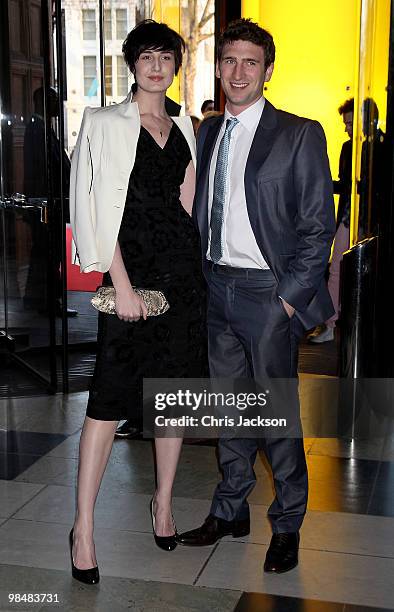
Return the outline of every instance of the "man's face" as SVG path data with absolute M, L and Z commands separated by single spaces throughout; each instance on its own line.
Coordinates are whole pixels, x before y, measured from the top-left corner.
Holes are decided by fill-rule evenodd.
M 262 94 L 264 82 L 269 81 L 273 72 L 274 64 L 271 64 L 265 71 L 265 60 L 263 48 L 250 42 L 241 40 L 239 40 L 225 44 L 222 51 L 221 59 L 217 61 L 216 70 L 216 76 L 221 79 L 221 84 L 232 112 L 236 114 L 240 113 L 254 103 Z
M 345 127 L 345 131 L 348 135 L 351 140 L 353 136 L 353 112 L 348 112 L 343 114 L 343 120 Z

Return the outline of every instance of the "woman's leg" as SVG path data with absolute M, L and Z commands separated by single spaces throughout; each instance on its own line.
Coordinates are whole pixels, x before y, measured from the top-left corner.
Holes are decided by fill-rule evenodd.
M 157 536 L 170 536 L 174 534 L 174 527 L 172 519 L 171 501 L 172 497 L 172 490 L 181 449 L 182 445 L 182 438 L 155 438 L 157 478 L 157 487 L 154 498 L 153 509 L 155 516 L 155 532 Z
M 88 569 L 97 565 L 93 539 L 94 508 L 103 475 L 111 452 L 114 436 L 118 421 L 106 421 L 93 419 L 87 416 L 85 420 L 81 435 L 79 451 L 79 463 L 77 493 L 77 508 L 74 526 L 74 535 L 73 558 L 75 566 L 79 569 Z

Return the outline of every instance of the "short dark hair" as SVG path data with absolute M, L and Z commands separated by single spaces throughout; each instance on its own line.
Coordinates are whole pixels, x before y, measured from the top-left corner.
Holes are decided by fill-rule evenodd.
M 207 107 L 211 105 L 211 104 L 214 105 L 214 100 L 210 99 L 206 99 L 202 104 L 201 109 L 201 113 L 204 113 L 206 111 Z
M 275 47 L 272 35 L 266 30 L 262 28 L 256 23 L 250 20 L 252 19 L 241 18 L 230 23 L 226 29 L 220 34 L 217 44 L 217 59 L 220 61 L 225 44 L 234 42 L 238 40 L 248 41 L 263 48 L 265 61 L 265 70 L 275 61 Z
M 354 98 L 351 98 L 347 100 L 338 108 L 338 111 L 340 115 L 344 115 L 345 113 L 354 112 Z
M 137 24 L 128 34 L 122 46 L 122 52 L 126 63 L 133 74 L 135 73 L 135 65 L 141 53 L 149 50 L 162 51 L 173 51 L 175 62 L 175 73 L 177 75 L 182 64 L 182 56 L 185 49 L 185 42 L 181 36 L 167 25 L 150 19 L 146 19 Z

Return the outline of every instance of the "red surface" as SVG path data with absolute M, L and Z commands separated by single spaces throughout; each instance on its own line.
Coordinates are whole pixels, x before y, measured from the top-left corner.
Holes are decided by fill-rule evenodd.
M 97 272 L 81 273 L 80 270 L 79 265 L 72 264 L 71 259 L 72 256 L 71 249 L 72 234 L 71 227 L 67 226 L 66 231 L 66 241 L 67 263 L 67 289 L 70 290 L 91 292 L 96 290 L 97 287 L 102 284 L 102 273 Z

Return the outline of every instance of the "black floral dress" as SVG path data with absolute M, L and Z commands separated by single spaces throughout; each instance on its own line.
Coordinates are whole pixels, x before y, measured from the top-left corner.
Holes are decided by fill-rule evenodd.
M 134 166 L 130 176 L 126 202 L 118 239 L 124 263 L 131 282 L 136 287 L 162 290 L 171 306 L 165 314 L 136 322 L 123 322 L 115 315 L 99 314 L 96 365 L 86 414 L 93 419 L 110 420 L 129 419 L 133 425 L 140 427 L 142 422 L 142 393 L 144 377 L 199 377 L 207 375 L 205 319 L 205 291 L 201 271 L 201 259 L 198 234 L 190 217 L 180 203 L 180 187 L 184 180 L 186 169 L 191 159 L 190 149 L 179 127 L 174 122 L 164 149 L 160 147 L 147 130 L 141 127 Z M 103 279 L 103 285 L 112 285 L 108 272 Z

